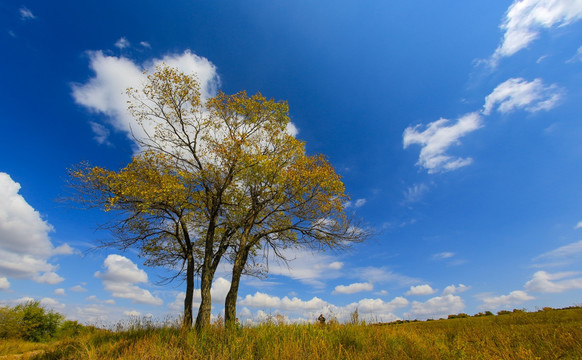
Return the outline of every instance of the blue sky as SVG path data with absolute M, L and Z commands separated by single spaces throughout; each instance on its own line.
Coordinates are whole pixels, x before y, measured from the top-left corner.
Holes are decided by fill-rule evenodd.
M 437 318 L 453 313 L 520 308 L 563 307 L 582 303 L 582 0 L 450 1 L 296 1 L 292 2 L 226 1 L 175 1 L 170 4 L 152 1 L 60 2 L 58 6 L 44 1 L 0 2 L 0 304 L 11 305 L 32 297 L 74 319 L 92 323 L 117 321 L 131 315 L 176 316 L 181 310 L 184 284 L 158 285 L 167 270 L 146 267 L 134 251 L 88 250 L 109 233 L 97 230 L 108 214 L 75 209 L 54 200 L 66 194 L 67 169 L 82 161 L 116 170 L 129 162 L 136 147 L 127 131 L 132 120 L 125 111 L 124 88 L 138 84 L 142 73 L 162 61 L 198 76 L 207 97 L 219 90 L 230 93 L 246 90 L 289 102 L 292 122 L 310 154 L 325 154 L 342 177 L 353 200 L 347 206 L 375 230 L 378 236 L 343 253 L 296 251 L 289 267 L 270 260 L 268 279 L 245 278 L 239 291 L 238 312 L 243 321 L 260 321 L 270 314 L 282 314 L 290 321 L 313 320 L 321 313 L 345 320 L 356 307 L 364 318 L 374 321 Z M 213 286 L 214 314 L 220 313 L 229 282 L 229 264 L 223 263 Z

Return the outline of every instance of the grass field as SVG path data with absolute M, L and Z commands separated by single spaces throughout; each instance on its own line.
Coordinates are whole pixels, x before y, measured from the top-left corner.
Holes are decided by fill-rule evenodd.
M 519 311 L 502 315 L 471 317 L 432 321 L 395 323 L 376 325 L 354 324 L 307 325 L 284 325 L 268 324 L 252 327 L 246 327 L 227 333 L 222 325 L 215 325 L 208 331 L 198 334 L 192 331 L 185 332 L 173 327 L 138 326 L 122 331 L 113 331 L 94 329 L 61 339 L 39 343 L 12 340 L 8 341 L 0 340 L 0 359 L 231 359 L 576 359 L 582 359 L 582 307 L 559 310 L 549 309 L 531 313 Z M 17 354 L 26 354 L 22 357 L 9 357 Z

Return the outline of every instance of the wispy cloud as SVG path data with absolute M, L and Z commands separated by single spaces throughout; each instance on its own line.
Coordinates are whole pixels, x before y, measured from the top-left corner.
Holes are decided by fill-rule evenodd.
M 561 97 L 563 91 L 555 84 L 547 86 L 544 85 L 541 79 L 536 79 L 530 82 L 522 78 L 511 78 L 497 86 L 485 99 L 485 103 L 483 109 L 483 114 L 488 115 L 496 108 L 499 113 L 507 113 L 519 109 L 523 109 L 529 112 L 536 112 L 542 110 L 549 110 L 556 106 Z
M 116 47 L 120 49 L 124 49 L 130 46 L 130 42 L 124 37 L 120 37 L 122 38 L 118 39 L 114 45 Z
M 534 292 L 549 293 L 558 293 L 576 289 L 582 289 L 582 278 L 571 278 L 571 277 L 580 273 L 576 272 L 563 272 L 551 274 L 544 271 L 538 271 L 533 276 L 525 285 L 526 290 Z M 565 278 L 569 278 L 571 279 L 563 279 Z M 562 280 L 560 281 L 554 281 L 556 280 Z
M 460 139 L 464 136 L 482 127 L 482 121 L 481 116 L 475 112 L 464 115 L 452 124 L 450 120 L 442 118 L 436 121 L 429 123 L 425 128 L 421 125 L 406 128 L 403 135 L 403 145 L 405 149 L 412 144 L 418 144 L 422 146 L 417 165 L 424 167 L 430 173 L 435 173 L 453 170 L 471 164 L 473 160 L 470 158 L 464 158 L 452 156 L 447 154 L 450 147 L 460 144 Z
M 578 229 L 582 228 L 582 221 L 578 222 L 576 226 L 575 225 L 574 229 Z
M 440 252 L 442 253 L 438 253 L 431 256 L 435 260 L 442 260 L 450 258 L 456 255 L 455 254 L 454 252 Z
M 33 20 L 37 18 L 36 17 L 32 12 L 32 11 L 25 7 L 21 7 L 19 10 L 21 20 L 25 21 L 29 20 Z
M 534 258 L 533 261 L 540 263 L 545 266 L 561 266 L 569 264 L 578 259 L 582 256 L 582 240 L 569 244 L 540 255 Z
M 419 202 L 427 192 L 428 192 L 429 188 L 426 184 L 422 183 L 418 184 L 415 184 L 411 186 L 410 185 L 404 193 L 404 204 L 409 204 L 417 202 Z
M 489 61 L 490 65 L 496 67 L 501 58 L 511 56 L 523 49 L 539 37 L 539 32 L 544 29 L 548 29 L 565 26 L 574 22 L 582 18 L 582 0 L 515 0 L 508 9 L 503 23 L 501 24 L 501 28 L 504 32 L 503 39 Z

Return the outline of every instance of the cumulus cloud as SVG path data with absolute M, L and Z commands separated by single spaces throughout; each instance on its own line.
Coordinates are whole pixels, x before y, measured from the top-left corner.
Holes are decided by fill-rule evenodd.
M 535 299 L 535 297 L 531 296 L 524 291 L 517 290 L 511 292 L 507 295 L 493 296 L 485 297 L 482 299 L 483 303 L 480 307 L 482 309 L 497 309 L 503 307 L 511 307 L 522 303 L 531 300 Z
M 149 60 L 139 65 L 128 58 L 105 55 L 102 51 L 88 52 L 90 69 L 95 73 L 85 84 L 72 84 L 72 95 L 76 103 L 83 106 L 89 110 L 106 116 L 108 123 L 114 130 L 126 133 L 129 138 L 133 140 L 132 133 L 139 138 L 145 136 L 141 127 L 131 116 L 127 109 L 127 102 L 128 98 L 125 92 L 128 87 L 139 88 L 145 80 L 144 72 L 151 73 L 155 67 L 164 63 L 169 66 L 177 68 L 184 73 L 197 75 L 200 84 L 202 96 L 206 99 L 214 95 L 219 87 L 220 81 L 215 67 L 208 59 L 196 55 L 187 50 L 181 54 L 169 54 L 160 59 Z M 95 133 L 96 140 L 101 143 L 106 143 L 108 130 L 103 126 L 94 125 L 90 125 Z
M 70 288 L 70 290 L 74 292 L 87 292 L 87 289 L 81 286 L 81 285 L 77 285 Z
M 10 283 L 7 278 L 3 277 L 0 277 L 0 290 L 6 290 L 10 288 Z
M 578 229 L 582 228 L 582 221 L 578 222 L 574 229 Z
M 538 271 L 533 276 L 525 285 L 525 289 L 532 292 L 551 293 L 558 293 L 576 289 L 582 289 L 582 278 L 571 278 L 572 276 L 580 274 L 576 272 L 563 272 L 551 274 L 544 271 Z M 555 281 L 555 280 L 564 279 L 560 281 Z
M 136 264 L 126 257 L 120 255 L 112 254 L 107 257 L 104 262 L 105 272 L 96 272 L 94 276 L 101 279 L 106 290 L 110 292 L 113 297 L 128 299 L 135 303 L 140 303 L 154 305 L 160 305 L 164 302 L 159 298 L 154 296 L 147 290 L 140 288 L 135 284 L 148 283 L 148 277 L 145 271 L 138 268 Z
M 483 109 L 483 114 L 488 115 L 496 108 L 499 113 L 507 113 L 519 109 L 523 109 L 529 112 L 536 112 L 542 110 L 548 110 L 556 106 L 561 97 L 562 91 L 556 84 L 545 86 L 540 78 L 529 82 L 522 78 L 511 78 L 497 86 L 485 99 L 485 103 Z
M 41 275 L 39 275 L 33 276 L 33 280 L 34 280 L 40 283 L 53 284 L 57 284 L 63 281 L 65 279 L 54 272 L 46 272 Z
M 468 165 L 472 163 L 472 159 L 456 157 L 447 154 L 448 149 L 454 145 L 459 145 L 462 137 L 482 127 L 482 120 L 480 115 L 474 112 L 465 115 L 459 118 L 455 123 L 451 124 L 450 120 L 442 118 L 436 121 L 429 123 L 425 128 L 421 125 L 406 128 L 403 135 L 403 146 L 405 149 L 412 144 L 418 144 L 422 146 L 417 165 L 424 167 L 430 173 L 435 173 L 453 170 Z
M 54 294 L 56 295 L 63 296 L 65 295 L 65 289 L 62 288 L 58 288 L 54 290 Z
M 346 286 L 344 285 L 340 285 L 336 286 L 333 292 L 333 294 L 351 294 L 364 291 L 369 291 L 373 290 L 373 284 L 371 283 L 353 283 L 351 284 Z
M 66 244 L 55 249 L 48 234 L 54 230 L 52 226 L 42 218 L 38 211 L 28 204 L 26 200 L 19 193 L 21 186 L 6 173 L 0 172 L 0 276 L 10 278 L 27 278 L 43 283 L 55 284 L 60 282 L 64 279 L 54 272 L 59 266 L 48 263 L 49 259 L 55 255 L 72 253 L 72 249 Z
M 32 12 L 32 11 L 25 7 L 21 7 L 19 10 L 21 20 L 25 21 L 28 20 L 32 20 L 36 19 L 36 17 Z
M 442 295 L 447 295 L 465 292 L 466 291 L 470 289 L 470 287 L 462 284 L 457 285 L 459 286 L 451 285 L 448 286 L 443 290 Z
M 405 295 L 431 295 L 435 293 L 436 291 L 431 286 L 427 284 L 422 284 L 424 285 L 412 286 L 411 286 L 409 291 L 405 293 L 407 294 Z
M 409 305 L 408 300 L 402 297 L 397 297 L 388 302 L 378 299 L 371 299 L 367 298 L 344 306 L 336 306 L 317 297 L 307 301 L 294 297 L 293 298 L 285 297 L 281 298 L 258 292 L 253 295 L 248 295 L 239 301 L 239 305 L 246 307 L 263 309 L 273 313 L 282 314 L 293 322 L 313 322 L 320 313 L 328 316 L 332 316 L 336 318 L 340 321 L 348 321 L 351 314 L 357 309 L 362 318 L 369 317 L 371 321 L 391 321 L 399 318 L 392 313 L 397 309 L 405 307 Z M 247 309 L 247 314 L 251 311 Z M 260 319 L 254 319 L 260 321 Z
M 532 42 L 539 37 L 539 32 L 544 29 L 549 29 L 568 25 L 582 18 L 582 0 L 515 0 L 508 9 L 504 21 L 500 28 L 505 32 L 502 41 L 492 56 L 490 62 L 491 66 L 496 66 L 501 58 L 511 56 L 525 48 Z
M 461 297 L 450 294 L 432 298 L 424 302 L 413 301 L 410 312 L 404 315 L 407 316 L 419 319 L 432 318 L 439 318 L 448 316 L 450 314 L 456 314 L 461 312 L 465 309 L 465 305 Z

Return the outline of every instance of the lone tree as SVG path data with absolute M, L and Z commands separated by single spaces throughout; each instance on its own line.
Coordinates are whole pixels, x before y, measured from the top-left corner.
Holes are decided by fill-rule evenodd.
M 316 248 L 345 246 L 351 242 L 365 239 L 366 233 L 354 226 L 344 213 L 342 205 L 347 199 L 342 182 L 329 163 L 322 156 L 307 156 L 302 142 L 289 135 L 286 129 L 290 121 L 287 103 L 266 99 L 260 93 L 249 97 L 244 91 L 230 96 L 222 93 L 203 102 L 196 78 L 162 65 L 148 76 L 146 84 L 140 89 L 128 89 L 130 111 L 142 129 L 142 136 L 134 138 L 142 150 L 126 168 L 116 172 L 83 164 L 70 172 L 73 188 L 78 191 L 75 200 L 88 206 L 116 212 L 118 216 L 107 225 L 115 237 L 103 245 L 123 248 L 136 247 L 146 259 L 146 265 L 161 265 L 179 269 L 177 275 L 186 279 L 186 294 L 183 325 L 190 328 L 193 316 L 192 305 L 195 273 L 200 275 L 201 302 L 196 320 L 196 329 L 202 329 L 210 324 L 211 298 L 210 291 L 215 272 L 223 256 L 227 253 L 234 262 L 231 288 L 226 300 L 226 322 L 233 322 L 236 314 L 236 299 L 241 276 L 248 263 L 249 257 L 269 248 L 282 257 L 280 250 L 288 247 L 307 246 Z

